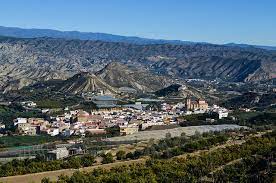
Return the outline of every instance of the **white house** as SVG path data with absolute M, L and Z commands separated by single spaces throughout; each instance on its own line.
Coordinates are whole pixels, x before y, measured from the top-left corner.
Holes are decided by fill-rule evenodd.
M 225 108 L 220 107 L 216 105 L 213 105 L 210 109 L 210 111 L 218 114 L 219 115 L 219 119 L 225 118 L 228 117 L 228 113 L 229 113 L 227 109 Z
M 51 136 L 55 136 L 59 134 L 59 129 L 57 128 L 51 128 L 47 130 L 47 133 Z
M 36 107 L 37 105 L 35 102 L 31 101 L 24 101 L 26 102 L 21 102 L 21 105 L 29 107 Z
M 228 117 L 228 111 L 226 110 L 220 110 L 217 112 L 219 116 L 219 120 L 220 119 Z
M 58 148 L 55 150 L 49 151 L 47 154 L 47 160 L 56 160 L 65 158 L 69 156 L 69 151 L 65 148 Z
M 27 123 L 27 118 L 18 118 L 14 120 L 14 126 L 17 126 L 20 122 L 22 124 L 23 123 Z

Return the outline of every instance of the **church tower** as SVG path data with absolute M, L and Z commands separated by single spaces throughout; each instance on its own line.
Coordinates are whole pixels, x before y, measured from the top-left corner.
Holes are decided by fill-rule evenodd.
M 187 97 L 186 100 L 185 104 L 186 106 L 186 110 L 190 110 L 191 108 L 191 101 L 190 97 Z

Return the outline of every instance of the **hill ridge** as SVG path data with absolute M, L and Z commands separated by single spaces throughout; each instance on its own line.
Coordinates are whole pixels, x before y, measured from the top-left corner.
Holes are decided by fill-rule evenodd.
M 20 89 L 26 84 L 55 79 L 60 79 L 64 80 L 69 78 L 83 70 L 93 73 L 97 73 L 107 65 L 112 62 L 116 62 L 128 66 L 123 68 L 115 67 L 121 74 L 124 69 L 129 70 L 130 74 L 127 71 L 121 78 L 128 76 L 129 79 L 134 78 L 139 78 L 142 82 L 138 83 L 149 82 L 151 77 L 160 78 L 160 80 L 152 80 L 158 82 L 164 82 L 162 78 L 169 78 L 170 85 L 172 80 L 177 80 L 193 78 L 194 79 L 206 79 L 210 80 L 219 79 L 226 81 L 237 82 L 247 82 L 267 80 L 276 78 L 276 52 L 253 48 L 243 48 L 204 44 L 186 45 L 173 45 L 169 44 L 155 45 L 138 45 L 126 43 L 120 43 L 96 41 L 91 41 L 37 38 L 33 39 L 0 39 L 0 90 L 4 90 L 7 88 Z M 113 69 L 109 74 L 114 73 L 120 73 Z M 17 82 L 24 78 L 27 79 L 23 82 Z M 102 73 L 99 77 L 105 77 Z M 162 85 L 168 85 L 168 82 Z M 12 82 L 13 86 L 9 87 Z M 139 84 L 135 87 L 139 88 Z M 153 87 L 155 82 L 152 82 Z

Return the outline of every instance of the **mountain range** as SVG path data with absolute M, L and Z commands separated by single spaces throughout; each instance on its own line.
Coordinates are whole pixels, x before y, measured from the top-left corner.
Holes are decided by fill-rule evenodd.
M 153 39 L 130 36 L 125 36 L 102 33 L 83 32 L 75 31 L 63 31 L 48 29 L 26 29 L 14 27 L 8 27 L 0 26 L 0 35 L 8 37 L 27 38 L 39 38 L 43 37 L 56 38 L 73 39 L 88 40 L 96 40 L 108 42 L 122 42 L 134 44 L 172 44 L 179 45 L 196 44 L 200 43 L 201 44 L 208 44 L 210 43 L 176 40 Z M 270 50 L 276 50 L 276 46 L 268 46 L 254 45 L 244 44 L 228 43 L 224 46 L 233 46 L 237 47 L 248 48 L 252 47 Z
M 126 36 L 116 35 L 104 33 L 80 32 L 78 31 L 63 31 L 48 29 L 25 29 L 14 27 L 8 27 L 0 26 L 0 35 L 3 36 L 9 37 L 26 38 L 40 38 L 44 37 L 55 38 L 72 39 L 101 41 L 112 42 L 122 42 L 136 44 L 195 44 L 194 42 L 186 41 L 175 40 L 153 39 L 144 38 L 132 36 Z
M 95 75 L 112 87 L 131 87 L 143 91 L 156 91 L 175 83 L 181 82 L 185 79 L 206 79 L 210 80 L 219 79 L 224 81 L 239 82 L 250 82 L 270 80 L 276 77 L 276 52 L 252 47 L 242 47 L 218 45 L 202 43 L 177 45 L 173 44 L 134 44 L 122 42 L 113 42 L 56 38 L 23 38 L 3 37 L 0 37 L 0 91 L 16 90 L 28 85 L 43 81 L 55 79 L 65 80 L 79 73 L 85 72 Z M 94 82 L 99 80 L 87 79 Z

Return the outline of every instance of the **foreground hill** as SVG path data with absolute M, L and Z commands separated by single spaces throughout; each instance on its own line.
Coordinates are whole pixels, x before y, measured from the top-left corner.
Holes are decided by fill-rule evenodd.
M 257 81 L 270 79 L 276 77 L 276 52 L 261 50 L 263 49 L 230 47 L 206 44 L 184 45 L 171 45 L 167 44 L 155 45 L 140 45 L 121 43 L 94 41 L 70 40 L 46 38 L 28 39 L 2 38 L 0 40 L 0 90 L 8 90 L 18 88 L 41 81 L 53 79 L 66 79 L 74 75 L 83 71 L 94 73 L 98 72 L 108 64 L 115 61 L 121 63 L 143 70 L 147 70 L 154 75 L 165 76 L 175 79 L 195 78 L 208 79 L 215 79 L 219 78 L 226 81 Z M 111 77 L 111 73 L 105 76 L 101 73 L 101 77 Z M 148 77 L 148 81 L 152 79 Z M 143 74 L 139 71 L 143 77 Z

